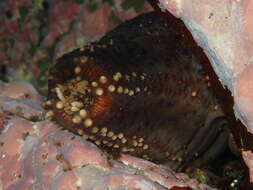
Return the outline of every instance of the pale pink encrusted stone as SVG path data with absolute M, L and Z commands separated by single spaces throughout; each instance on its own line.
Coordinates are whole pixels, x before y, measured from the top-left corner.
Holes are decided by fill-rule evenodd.
M 186 175 L 178 174 L 174 172 L 169 168 L 164 166 L 160 166 L 145 160 L 126 155 L 122 155 L 121 160 L 111 160 L 95 145 L 81 137 L 73 134 L 67 131 L 62 131 L 59 126 L 50 121 L 46 120 L 40 116 L 38 121 L 31 120 L 30 117 L 33 113 L 38 116 L 42 114 L 35 109 L 34 106 L 40 110 L 43 97 L 38 94 L 31 85 L 20 83 L 0 83 L 0 87 L 4 97 L 0 103 L 0 189 L 7 190 L 15 190 L 19 189 L 26 190 L 66 190 L 89 189 L 103 190 L 108 188 L 113 189 L 167 190 L 173 187 L 189 187 L 195 190 L 215 190 L 203 184 L 199 184 L 196 180 L 190 178 Z M 15 109 L 15 105 L 19 105 L 22 103 L 27 106 L 24 111 L 17 114 Z M 22 97 L 23 92 L 30 93 L 29 96 Z M 7 85 L 9 90 L 3 90 Z

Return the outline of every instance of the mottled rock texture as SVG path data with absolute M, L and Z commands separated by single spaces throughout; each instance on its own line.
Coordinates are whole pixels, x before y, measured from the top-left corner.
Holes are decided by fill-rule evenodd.
M 252 107 L 253 103 L 253 92 L 252 88 L 253 84 L 253 80 L 252 58 L 253 52 L 252 48 L 253 44 L 253 16 L 252 12 L 253 8 L 253 1 L 249 0 L 228 0 L 220 1 L 216 0 L 212 1 L 202 0 L 196 1 L 192 0 L 188 1 L 178 0 L 151 0 L 151 1 L 155 7 L 164 11 L 169 11 L 177 17 L 181 18 L 191 32 L 198 44 L 203 48 L 210 60 L 214 69 L 219 77 L 221 82 L 230 89 L 234 97 L 235 103 L 234 109 L 236 116 L 246 125 L 240 129 L 236 129 L 234 133 L 237 139 L 246 150 L 250 150 L 247 154 L 252 154 L 253 146 L 252 147 L 253 121 L 253 111 Z M 251 159 L 252 157 L 246 156 L 245 159 Z M 249 160 L 246 162 L 250 168 Z
M 7 190 L 16 190 L 18 189 L 27 190 L 31 189 L 36 190 L 73 190 L 79 189 L 81 190 L 92 189 L 103 190 L 108 188 L 116 190 L 120 189 L 163 190 L 169 189 L 174 190 L 178 189 L 183 190 L 211 190 L 213 189 L 203 184 L 199 184 L 196 180 L 192 179 L 181 173 L 176 173 L 167 167 L 156 165 L 150 162 L 137 158 L 126 155 L 123 155 L 118 161 L 110 159 L 100 150 L 93 144 L 80 137 L 69 132 L 60 130 L 59 126 L 47 120 L 43 120 L 43 109 L 41 105 L 43 99 L 30 84 L 18 82 L 12 83 L 6 83 L 0 82 L 0 142 L 0 189 Z
M 120 0 L 105 1 L 99 0 L 86 1 L 80 0 L 69 0 L 65 1 L 59 0 L 54 0 L 50 1 L 44 0 L 40 1 L 16 0 L 0 1 L 0 79 L 7 81 L 23 80 L 32 82 L 38 87 L 45 87 L 45 75 L 49 65 L 53 62 L 52 59 L 76 47 L 83 45 L 88 41 L 97 39 L 110 29 L 114 28 L 117 24 L 127 19 L 132 18 L 141 13 L 151 10 L 153 9 L 147 2 L 143 1 L 143 5 L 137 10 L 131 6 L 122 8 L 124 1 Z

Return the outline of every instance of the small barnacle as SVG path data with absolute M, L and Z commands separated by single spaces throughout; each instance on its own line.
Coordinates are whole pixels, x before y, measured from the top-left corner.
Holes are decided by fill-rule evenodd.
M 129 93 L 129 89 L 127 88 L 124 89 L 124 94 L 128 94 Z
M 83 118 L 85 118 L 87 115 L 87 111 L 85 109 L 81 109 L 79 112 L 79 115 Z
M 113 79 L 116 81 L 119 81 L 122 76 L 123 75 L 119 72 L 117 72 L 113 75 Z
M 82 102 L 77 101 L 73 101 L 72 103 L 71 101 L 71 106 L 80 108 L 81 107 L 83 106 Z
M 56 104 L 56 108 L 61 109 L 63 108 L 64 104 L 62 101 L 58 101 Z
M 85 119 L 84 124 L 87 128 L 88 127 L 92 126 L 93 122 L 90 118 L 86 118 L 88 119 Z
M 97 88 L 96 91 L 96 95 L 100 96 L 103 95 L 103 89 L 101 88 Z
M 93 141 L 97 139 L 92 135 L 89 135 L 88 138 L 89 139 Z
M 196 90 L 195 92 L 194 90 L 191 94 L 192 97 L 195 97 L 197 94 Z
M 111 137 L 115 134 L 111 131 L 110 131 L 107 133 L 107 137 Z
M 130 74 L 134 77 L 136 77 L 138 75 L 134 72 L 133 72 Z
M 94 81 L 90 84 L 94 87 L 97 87 L 98 85 L 98 83 Z
M 79 109 L 78 107 L 72 106 L 71 109 L 72 112 L 76 112 L 80 110 Z
M 89 136 L 87 134 L 83 134 L 82 137 L 86 139 L 89 139 Z
M 145 78 L 145 76 L 141 75 L 140 78 L 142 80 L 146 79 Z
M 78 128 L 77 133 L 82 136 L 83 134 L 84 136 L 84 132 L 83 129 L 79 129 Z
M 132 143 L 133 145 L 134 146 L 136 147 L 138 144 L 139 143 L 135 140 L 134 139 Z
M 81 69 L 78 65 L 77 67 L 75 67 L 74 71 L 77 75 L 78 74 L 81 72 Z
M 133 96 L 134 95 L 134 91 L 132 90 L 130 90 L 128 94 L 130 95 L 128 96 Z
M 48 100 L 45 102 L 45 105 L 49 106 L 52 105 L 52 101 Z
M 80 59 L 81 64 L 82 63 L 86 63 L 88 61 L 88 57 L 84 56 L 81 56 Z
M 100 130 L 96 127 L 93 127 L 91 130 L 92 133 L 96 133 Z
M 76 115 L 77 116 L 74 116 L 72 120 L 74 124 L 75 123 L 76 124 L 81 123 L 82 120 L 80 116 Z
M 101 129 L 101 133 L 105 133 L 109 130 L 105 127 L 104 127 Z
M 135 88 L 136 93 L 140 92 L 140 88 L 138 87 Z
M 55 114 L 54 113 L 52 110 L 48 110 L 50 111 L 47 111 L 45 115 L 47 119 L 48 118 L 51 117 Z
M 143 146 L 143 143 L 137 143 L 139 144 L 136 146 L 141 147 Z
M 116 140 L 117 139 L 117 135 L 115 133 L 112 137 L 112 140 Z
M 96 140 L 95 143 L 96 145 L 100 145 L 101 143 L 101 141 L 100 140 Z
M 112 147 L 113 145 L 112 141 L 111 143 L 110 141 L 107 145 L 108 147 Z
M 123 144 L 127 142 L 127 139 L 126 138 L 122 138 L 121 141 Z
M 219 108 L 219 106 L 217 105 L 216 106 L 215 104 L 214 109 L 216 112 Z
M 109 92 L 114 92 L 116 88 L 114 85 L 109 85 L 108 88 Z
M 120 86 L 117 88 L 117 91 L 120 95 L 123 91 L 123 88 L 124 87 Z
M 118 136 L 119 139 L 122 139 L 124 137 L 123 133 L 119 133 Z
M 57 87 L 55 88 L 57 96 L 60 100 L 64 101 L 65 99 L 63 94 L 60 88 L 61 87 Z
M 107 81 L 108 80 L 106 76 L 102 76 L 99 78 L 99 82 L 103 84 L 105 84 Z

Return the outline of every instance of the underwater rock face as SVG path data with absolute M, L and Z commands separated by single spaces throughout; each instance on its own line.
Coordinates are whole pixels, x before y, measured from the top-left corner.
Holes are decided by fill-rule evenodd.
M 143 6 L 136 10 L 131 6 L 122 8 L 125 0 L 114 0 L 108 1 L 98 0 L 94 1 L 74 0 L 63 1 L 61 0 L 54 0 L 50 1 L 46 0 L 39 1 L 19 0 L 8 0 L 0 2 L 0 79 L 6 81 L 14 81 L 23 80 L 31 82 L 39 89 L 45 88 L 46 81 L 44 77 L 53 59 L 74 48 L 86 43 L 88 41 L 97 39 L 104 35 L 106 31 L 116 26 L 120 22 L 132 18 L 141 13 L 149 11 L 154 9 L 147 2 L 143 2 Z
M 12 83 L 4 83 L 0 82 L 0 180 L 0 188 L 4 190 L 41 190 L 42 188 L 48 190 L 66 190 L 89 189 L 91 188 L 99 190 L 110 189 L 136 189 L 145 190 L 149 189 L 156 190 L 216 190 L 204 184 L 200 184 L 194 179 L 190 179 L 186 174 L 173 172 L 170 168 L 164 166 L 160 166 L 145 160 L 126 155 L 123 155 L 119 161 L 108 159 L 106 155 L 93 144 L 78 136 L 66 131 L 61 131 L 57 125 L 50 121 L 46 120 L 41 116 L 43 109 L 41 105 L 43 97 L 29 84 L 16 82 Z M 24 111 L 24 106 L 20 105 L 27 105 Z
M 155 8 L 170 12 L 179 18 L 182 19 L 191 32 L 198 44 L 202 47 L 209 58 L 211 63 L 222 83 L 228 87 L 234 96 L 235 103 L 234 110 L 236 117 L 240 119 L 245 126 L 235 127 L 233 134 L 239 147 L 243 145 L 242 151 L 253 154 L 253 113 L 252 106 L 253 102 L 252 79 L 253 74 L 252 65 L 252 60 L 253 53 L 252 49 L 253 45 L 253 21 L 252 16 L 253 4 L 253 0 L 226 0 L 222 1 L 216 0 L 212 1 L 204 0 L 200 0 L 197 2 L 191 0 L 187 1 L 175 0 L 149 0 Z M 246 163 L 250 163 L 249 159 Z
M 208 61 L 204 54 L 194 41 L 182 22 L 172 16 L 165 19 L 156 13 L 148 13 L 124 23 L 105 35 L 101 40 L 74 51 L 61 57 L 54 66 L 50 69 L 48 99 L 46 103 L 47 117 L 52 119 L 64 128 L 82 136 L 98 145 L 103 150 L 117 158 L 120 153 L 124 153 L 144 158 L 157 163 L 166 164 L 179 171 L 184 170 L 189 167 L 197 167 L 207 163 L 219 154 L 227 144 L 229 122 L 223 112 L 221 106 L 212 89 L 210 79 L 202 65 Z

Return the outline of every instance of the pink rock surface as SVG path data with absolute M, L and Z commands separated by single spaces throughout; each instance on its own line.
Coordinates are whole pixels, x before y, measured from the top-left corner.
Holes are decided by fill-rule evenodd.
M 244 160 L 244 161 L 248 167 L 249 168 L 250 180 L 252 183 L 253 181 L 253 161 L 252 163 L 253 157 L 253 153 L 250 151 L 242 151 L 242 156 Z
M 157 8 L 163 11 L 168 11 L 177 17 L 182 19 L 198 43 L 204 50 L 221 82 L 230 89 L 234 98 L 235 105 L 234 110 L 236 117 L 240 119 L 245 126 L 245 129 L 238 129 L 233 133 L 237 138 L 237 143 L 247 147 L 246 149 L 253 151 L 253 66 L 253 4 L 253 0 L 215 0 L 211 1 L 205 0 L 200 0 L 196 1 L 192 0 L 187 1 L 179 0 L 150 0 Z M 247 164 L 252 171 L 253 156 L 247 158 Z M 251 171 L 251 182 L 253 182 L 253 175 Z M 241 142 L 239 143 L 239 138 Z
M 210 60 L 214 69 L 219 77 L 222 83 L 228 87 L 231 91 L 233 93 L 236 105 L 234 110 L 239 113 L 237 116 L 244 122 L 249 132 L 253 132 L 252 128 L 253 112 L 249 107 L 253 104 L 253 94 L 251 88 L 252 84 L 250 76 L 252 75 L 253 70 L 251 69 L 253 50 L 253 21 L 252 17 L 253 3 L 251 0 L 246 0 L 242 1 L 238 0 L 226 0 L 222 1 L 216 0 L 213 1 L 201 0 L 197 2 L 193 0 L 188 1 L 176 0 L 159 0 L 158 6 L 163 10 L 168 10 L 177 17 L 181 18 L 189 29 L 200 46 L 204 49 Z
M 97 39 L 103 35 L 118 24 L 112 21 L 111 17 L 113 12 L 116 16 L 123 21 L 134 17 L 139 14 L 154 9 L 146 2 L 142 10 L 137 13 L 132 7 L 125 11 L 121 6 L 122 0 L 112 0 L 112 6 L 106 1 L 79 1 L 73 0 L 63 1 L 59 0 L 43 1 L 13 0 L 7 0 L 0 3 L 0 70 L 2 65 L 7 65 L 7 73 L 5 77 L 8 81 L 23 80 L 29 81 L 37 84 L 38 77 L 44 76 L 46 68 L 51 63 L 54 56 L 57 57 L 70 50 L 85 44 L 89 41 Z M 89 6 L 94 2 L 97 3 L 97 9 L 93 11 L 89 10 Z
M 23 83 L 14 83 L 0 83 L 1 96 L 7 97 L 0 102 L 0 185 L 0 189 L 7 190 L 30 190 L 65 190 L 90 189 L 103 190 L 107 188 L 114 189 L 142 189 L 163 190 L 176 188 L 183 189 L 210 190 L 213 189 L 204 184 L 200 184 L 195 180 L 190 178 L 184 174 L 177 174 L 167 167 L 154 164 L 148 161 L 126 155 L 124 155 L 118 160 L 109 159 L 106 155 L 93 144 L 87 141 L 83 138 L 75 135 L 67 131 L 62 131 L 60 127 L 50 121 L 42 119 L 44 117 L 38 117 L 37 120 L 31 120 L 31 115 L 24 112 L 16 113 L 12 106 L 8 109 L 8 105 L 15 105 L 18 101 L 28 106 L 26 111 L 39 116 L 42 113 L 34 111 L 34 107 L 38 107 L 42 110 L 42 97 L 37 93 L 31 85 Z M 28 92 L 29 96 L 23 96 L 21 95 Z
M 124 10 L 121 6 L 123 0 L 113 0 L 114 6 L 112 6 L 107 3 L 101 3 L 100 1 L 98 8 L 94 11 L 89 11 L 89 2 L 83 4 L 83 5 L 80 9 L 79 13 L 77 16 L 75 24 L 73 25 L 73 29 L 69 31 L 69 33 L 65 35 L 65 37 L 60 40 L 56 47 L 56 55 L 57 57 L 77 47 L 81 46 L 90 41 L 96 40 L 105 35 L 105 33 L 109 31 L 119 24 L 111 19 L 113 15 L 122 21 L 122 22 L 129 19 L 133 18 L 138 15 L 153 10 L 153 8 L 146 2 L 144 6 L 140 12 L 137 12 L 132 8 L 128 10 Z M 58 21 L 52 16 L 52 20 L 59 22 L 60 20 Z M 51 30 L 53 34 L 56 30 Z M 58 14 L 62 14 L 61 10 Z M 47 37 L 50 38 L 50 36 Z

